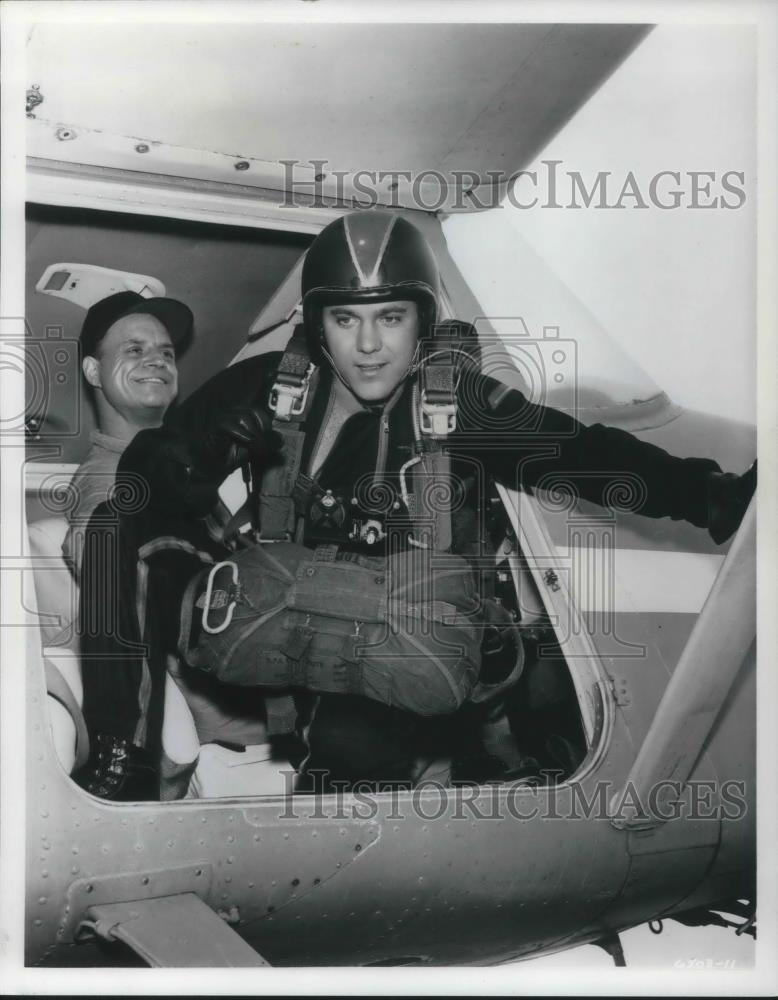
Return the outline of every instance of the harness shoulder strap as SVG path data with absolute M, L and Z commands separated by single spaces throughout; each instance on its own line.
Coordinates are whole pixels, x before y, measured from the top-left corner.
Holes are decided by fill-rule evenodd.
M 449 551 L 454 543 L 451 508 L 454 501 L 450 457 L 446 442 L 457 426 L 457 384 L 459 372 L 465 364 L 479 364 L 479 346 L 476 331 L 470 324 L 451 321 L 436 326 L 430 341 L 425 344 L 427 355 L 420 368 L 419 401 L 419 439 L 417 443 L 417 469 L 412 477 L 414 513 L 433 526 L 432 548 L 437 551 Z
M 259 488 L 259 525 L 261 541 L 289 540 L 294 536 L 297 520 L 297 512 L 294 493 L 301 466 L 305 434 L 300 428 L 308 413 L 318 379 L 318 371 L 311 361 L 302 324 L 298 325 L 284 353 L 270 394 L 269 407 L 275 414 L 273 428 L 281 437 L 283 442 L 280 454 L 280 462 L 264 471 Z

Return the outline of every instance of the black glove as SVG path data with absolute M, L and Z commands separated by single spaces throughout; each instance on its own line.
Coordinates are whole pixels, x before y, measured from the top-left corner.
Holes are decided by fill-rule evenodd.
M 89 761 L 73 777 L 78 784 L 92 795 L 113 801 L 146 801 L 159 799 L 159 776 L 146 751 L 124 739 L 103 734 L 98 734 L 93 738 Z
M 272 416 L 264 405 L 257 402 L 224 410 L 217 418 L 215 423 L 200 440 L 191 444 L 194 463 L 199 473 L 206 478 L 220 482 L 234 470 L 250 461 L 254 462 L 266 459 L 279 451 L 282 444 L 282 438 L 272 427 Z
M 115 492 L 121 489 L 126 477 L 128 495 L 133 486 L 144 499 L 148 507 L 154 510 L 203 517 L 213 509 L 218 499 L 218 487 L 222 480 L 203 472 L 194 451 L 186 437 L 176 429 L 164 427 L 140 431 L 130 443 L 121 457 L 117 471 Z M 141 490 L 139 482 L 145 484 Z
M 731 537 L 740 525 L 756 487 L 757 465 L 756 460 L 747 471 L 740 476 L 730 473 L 711 472 L 708 481 L 708 529 L 711 536 L 717 544 L 722 544 Z
M 147 486 L 150 506 L 156 509 L 202 517 L 209 513 L 218 501 L 218 487 L 233 470 L 248 461 L 265 460 L 281 448 L 282 439 L 272 428 L 272 418 L 268 412 L 256 403 L 224 410 L 206 432 L 197 437 L 171 425 L 140 431 L 126 449 L 120 461 L 116 477 L 118 485 L 126 474 L 141 479 Z

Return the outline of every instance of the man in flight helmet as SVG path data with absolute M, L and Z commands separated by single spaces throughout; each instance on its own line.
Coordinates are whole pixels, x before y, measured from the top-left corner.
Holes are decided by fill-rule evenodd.
M 315 598 L 320 564 L 360 568 L 382 566 L 381 560 L 427 548 L 485 564 L 490 551 L 484 512 L 491 483 L 532 488 L 551 472 L 561 472 L 583 498 L 606 506 L 611 479 L 623 472 L 642 478 L 641 515 L 689 520 L 721 542 L 735 530 L 753 489 L 754 476 L 724 476 L 713 460 L 676 457 L 617 428 L 581 425 L 569 415 L 529 402 L 523 394 L 491 379 L 474 362 L 475 331 L 465 323 L 439 321 L 441 287 L 437 260 L 422 233 L 402 215 L 370 209 L 339 217 L 318 235 L 307 252 L 302 275 L 302 321 L 284 352 L 254 356 L 214 376 L 157 429 L 141 432 L 124 455 L 118 472 L 146 477 L 150 504 L 142 511 L 119 515 L 119 581 L 123 636 L 151 649 L 148 660 L 124 650 L 118 666 L 103 672 L 112 709 L 93 721 L 92 728 L 121 726 L 124 737 L 155 752 L 166 657 L 175 647 L 196 647 L 203 637 L 190 634 L 191 616 L 230 604 L 240 618 L 239 584 L 220 585 L 207 566 L 230 558 L 236 546 L 218 513 L 218 485 L 239 465 L 248 466 L 254 487 L 253 533 L 240 536 L 240 548 L 251 539 L 277 568 L 288 545 L 295 544 L 313 560 L 296 576 Z M 402 667 L 384 685 L 367 683 L 368 672 L 356 655 L 332 665 L 310 653 L 325 631 L 304 621 L 290 631 L 272 663 L 251 675 L 252 664 L 262 661 L 262 649 L 253 647 L 239 684 L 266 686 L 269 668 L 281 670 L 296 698 L 281 713 L 268 701 L 269 730 L 305 732 L 301 772 L 374 785 L 411 779 L 426 715 L 452 713 L 462 704 L 489 698 L 520 672 L 521 656 L 497 602 L 481 594 L 482 660 L 452 680 L 434 657 L 422 658 L 416 674 L 417 698 Z M 365 594 L 321 594 L 334 619 L 347 617 Z M 97 658 L 105 658 L 115 638 L 81 641 Z M 224 656 L 207 666 L 218 675 L 239 644 L 226 641 Z M 431 504 L 420 468 L 447 499 Z M 510 656 L 490 660 L 487 634 Z M 145 606 L 152 591 L 158 603 L 139 621 L 133 609 Z M 423 594 L 416 607 L 420 620 L 435 610 Z M 187 625 L 178 627 L 181 599 L 191 603 Z M 465 603 L 460 591 L 446 607 L 457 613 Z M 206 594 L 191 585 L 204 574 L 210 580 Z M 151 560 L 138 575 L 138 555 Z M 374 567 L 368 582 L 385 579 Z M 359 637 L 360 621 L 347 625 Z M 262 629 L 248 630 L 259 643 Z

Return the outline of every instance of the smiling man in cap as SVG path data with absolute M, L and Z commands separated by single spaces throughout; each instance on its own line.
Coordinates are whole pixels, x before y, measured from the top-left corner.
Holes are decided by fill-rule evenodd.
M 92 392 L 96 408 L 97 428 L 90 435 L 91 448 L 74 475 L 72 487 L 76 500 L 69 514 L 70 526 L 63 545 L 64 556 L 77 574 L 80 565 L 83 529 L 95 508 L 109 496 L 121 454 L 139 430 L 161 426 L 166 411 L 178 393 L 177 356 L 187 344 L 192 335 L 193 317 L 190 308 L 173 298 L 145 298 L 133 291 L 121 291 L 92 304 L 86 315 L 80 336 L 83 375 Z

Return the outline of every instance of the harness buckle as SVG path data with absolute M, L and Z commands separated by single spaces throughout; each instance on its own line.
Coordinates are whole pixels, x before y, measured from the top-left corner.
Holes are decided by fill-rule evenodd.
M 284 373 L 284 378 L 294 380 L 289 382 L 277 380 L 271 390 L 269 400 L 269 408 L 280 421 L 288 421 L 295 417 L 303 414 L 306 406 L 311 377 L 315 368 L 314 364 L 310 361 L 304 375 L 298 381 L 298 377 L 289 373 Z
M 457 409 L 456 402 L 447 403 L 430 401 L 426 390 L 422 390 L 420 402 L 420 429 L 423 434 L 436 438 L 443 438 L 456 430 L 456 413 Z

